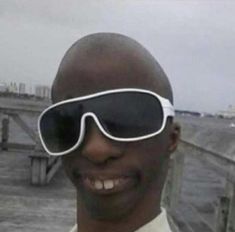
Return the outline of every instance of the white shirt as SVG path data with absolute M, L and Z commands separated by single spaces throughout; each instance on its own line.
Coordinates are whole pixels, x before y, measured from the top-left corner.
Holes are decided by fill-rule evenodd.
M 158 216 L 148 223 L 144 225 L 140 228 L 135 231 L 136 232 L 172 232 L 172 229 L 171 231 L 170 226 L 167 217 L 166 211 L 163 207 L 162 210 L 162 211 Z M 77 232 L 77 226 L 76 224 L 70 232 Z

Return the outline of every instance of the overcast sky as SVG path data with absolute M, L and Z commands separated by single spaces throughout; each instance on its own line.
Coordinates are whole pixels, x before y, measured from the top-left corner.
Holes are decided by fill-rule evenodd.
M 78 0 L 0 0 L 0 82 L 25 82 L 30 85 L 39 84 L 51 85 L 61 59 L 64 53 L 73 42 L 84 35 L 96 32 L 117 32 L 130 36 L 144 45 L 156 58 L 167 74 L 172 84 L 174 91 L 176 108 L 212 112 L 227 109 L 228 105 L 235 105 L 235 1 L 215 0 L 189 0 L 181 1 L 173 0 L 169 1 L 147 0 L 94 0 L 90 1 Z

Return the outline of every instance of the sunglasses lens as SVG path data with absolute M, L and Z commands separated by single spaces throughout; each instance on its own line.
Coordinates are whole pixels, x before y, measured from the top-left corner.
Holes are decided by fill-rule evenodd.
M 78 140 L 79 136 L 80 128 L 81 108 L 79 104 L 68 103 L 57 107 L 53 108 L 45 113 L 42 117 L 40 123 L 40 129 L 43 140 L 47 148 L 50 152 L 55 153 L 62 152 L 67 150 L 74 146 Z
M 108 95 L 103 97 L 98 101 L 103 103 L 101 104 L 97 102 L 95 112 L 103 127 L 107 133 L 115 137 L 120 138 L 133 138 L 147 135 L 155 132 L 161 129 L 163 121 L 163 111 L 162 106 L 159 100 L 155 97 L 149 94 L 144 93 L 132 92 L 127 92 L 125 93 L 116 93 L 112 94 L 112 97 Z

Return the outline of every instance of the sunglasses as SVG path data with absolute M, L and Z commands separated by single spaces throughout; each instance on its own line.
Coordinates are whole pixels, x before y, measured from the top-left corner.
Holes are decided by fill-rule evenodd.
M 85 133 L 86 123 L 88 118 L 92 118 L 102 133 L 108 138 L 116 141 L 127 142 L 138 141 L 152 137 L 162 132 L 166 125 L 167 117 L 174 117 L 174 108 L 168 99 L 162 97 L 155 93 L 148 90 L 140 89 L 115 89 L 62 101 L 51 106 L 42 112 L 38 121 L 38 129 L 40 138 L 43 146 L 47 153 L 54 156 L 58 156 L 67 154 L 75 150 L 82 143 Z

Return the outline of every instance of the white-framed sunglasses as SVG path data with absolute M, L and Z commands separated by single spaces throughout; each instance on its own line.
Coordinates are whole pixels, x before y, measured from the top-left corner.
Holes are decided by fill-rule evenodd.
M 86 118 L 92 118 L 101 132 L 107 137 L 112 140 L 124 142 L 129 142 L 143 140 L 159 134 L 164 130 L 168 117 L 172 117 L 175 115 L 173 106 L 168 99 L 164 98 L 157 94 L 149 90 L 133 88 L 126 88 L 122 89 L 113 89 L 70 99 L 59 102 L 49 107 L 43 111 L 38 120 L 38 129 L 40 139 L 44 148 L 49 155 L 55 156 L 59 156 L 67 154 L 77 149 L 82 142 L 85 134 L 86 124 Z

